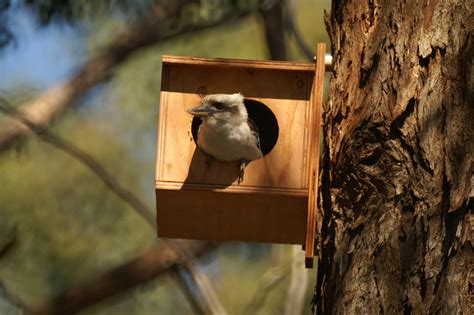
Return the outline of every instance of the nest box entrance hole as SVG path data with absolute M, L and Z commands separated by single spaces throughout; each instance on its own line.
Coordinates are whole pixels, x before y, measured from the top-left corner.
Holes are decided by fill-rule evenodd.
M 261 150 L 264 156 L 271 152 L 277 142 L 279 134 L 279 129 L 278 122 L 274 114 L 264 103 L 251 99 L 245 99 L 244 104 L 247 110 L 249 118 L 255 122 L 259 131 Z M 191 126 L 191 130 L 194 142 L 197 143 L 197 134 L 202 121 L 199 117 L 193 117 Z

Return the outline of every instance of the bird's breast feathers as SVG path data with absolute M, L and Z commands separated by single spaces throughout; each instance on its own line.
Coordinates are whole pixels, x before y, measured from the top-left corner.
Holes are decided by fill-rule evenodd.
M 248 122 L 243 122 L 237 125 L 212 119 L 209 121 L 203 121 L 198 133 L 198 147 L 206 153 L 218 160 L 225 161 L 254 160 L 262 157 L 262 153 L 259 147 L 259 140 L 255 133 L 250 128 Z

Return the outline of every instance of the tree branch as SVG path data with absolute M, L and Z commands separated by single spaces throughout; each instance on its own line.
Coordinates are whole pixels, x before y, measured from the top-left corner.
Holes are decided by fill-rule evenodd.
M 295 39 L 298 46 L 308 60 L 313 61 L 314 59 L 314 53 L 313 51 L 306 43 L 298 28 L 296 23 L 294 17 L 293 9 L 292 8 L 291 9 L 289 3 L 288 5 L 288 9 L 285 15 L 284 20 L 285 24 L 285 28 L 289 33 L 293 35 Z
M 67 108 L 71 106 L 74 100 L 92 87 L 108 78 L 112 70 L 123 62 L 133 53 L 142 48 L 148 47 L 161 41 L 167 40 L 182 35 L 197 32 L 247 15 L 249 11 L 234 11 L 228 12 L 217 19 L 200 25 L 186 25 L 178 29 L 170 30 L 168 26 L 171 18 L 179 13 L 182 8 L 193 0 L 178 0 L 176 1 L 168 1 L 168 7 L 156 6 L 150 15 L 136 23 L 119 35 L 104 49 L 102 53 L 88 61 L 83 67 L 73 78 L 50 89 L 32 101 L 21 106 L 19 110 L 33 125 L 40 127 L 46 127 L 61 113 Z M 13 119 L 0 130 L 0 152 L 7 150 L 16 140 L 30 132 L 30 127 Z
M 289 275 L 289 271 L 287 267 L 277 266 L 270 269 L 263 275 L 257 288 L 256 293 L 251 301 L 247 305 L 244 309 L 244 312 L 241 314 L 257 314 L 258 312 L 264 304 L 267 297 L 270 292 L 275 288 Z
M 290 273 L 290 263 L 285 262 L 283 263 L 278 263 L 274 266 L 267 270 L 263 275 L 260 280 L 254 295 L 250 302 L 246 305 L 242 314 L 257 314 L 264 305 L 267 298 L 271 291 L 277 287 Z M 275 246 L 274 244 L 272 250 L 274 250 Z M 278 259 L 280 261 L 282 257 Z M 296 259 L 293 256 L 292 259 Z
M 186 268 L 179 268 L 175 270 L 176 279 L 182 290 L 188 298 L 188 300 L 195 302 L 192 305 L 196 314 L 207 314 L 226 315 L 227 313 L 217 297 L 207 277 L 201 272 L 199 270 L 192 262 L 191 265 L 187 259 L 186 264 Z M 207 289 L 196 291 L 195 288 L 196 286 L 201 288 L 205 288 Z M 191 276 L 189 278 L 185 275 Z
M 38 127 L 33 124 L 7 102 L 0 98 L 0 110 L 17 119 L 35 133 L 41 139 L 70 155 L 88 168 L 94 174 L 113 192 L 120 198 L 127 203 L 147 222 L 154 228 L 155 222 L 153 212 L 135 195 L 124 187 L 97 161 L 89 154 L 74 145 L 55 135 L 44 128 Z M 226 314 L 216 295 L 208 279 L 199 269 L 195 263 L 195 255 L 176 241 L 168 240 L 169 246 L 179 255 L 185 259 L 183 265 L 193 277 L 195 280 L 195 285 L 194 289 L 200 292 L 203 299 L 200 303 L 193 301 L 189 301 L 193 305 L 204 305 L 203 309 L 214 311 L 210 314 Z
M 103 181 L 105 185 L 130 205 L 148 222 L 154 226 L 153 216 L 144 204 L 130 192 L 124 188 L 96 161 L 82 150 L 47 132 L 45 128 L 79 96 L 93 86 L 108 78 L 112 70 L 137 50 L 176 36 L 209 28 L 236 18 L 244 17 L 249 11 L 232 12 L 225 14 L 218 19 L 201 25 L 188 25 L 178 30 L 164 32 L 168 19 L 177 14 L 183 6 L 192 1 L 188 0 L 180 0 L 178 1 L 171 1 L 169 6 L 165 8 L 158 6 L 148 17 L 137 23 L 121 34 L 100 54 L 86 63 L 82 69 L 72 79 L 49 90 L 31 102 L 22 106 L 13 118 L 0 132 L 0 152 L 5 151 L 19 138 L 26 135 L 32 130 L 48 142 L 65 151 L 85 165 Z M 89 289 L 86 285 L 83 289 L 85 298 L 79 301 L 68 299 L 68 290 L 41 309 L 47 313 L 51 313 L 48 309 L 56 309 L 49 304 L 63 301 L 64 305 L 59 305 L 58 309 L 75 309 L 79 310 L 95 303 L 106 297 L 117 293 L 129 287 L 127 283 L 102 294 L 88 294 Z M 176 255 L 190 259 L 196 255 L 191 250 L 185 256 L 181 256 L 184 251 L 177 250 L 176 244 L 169 242 L 169 246 L 174 249 Z M 133 285 L 150 280 L 136 276 L 130 281 Z M 99 281 L 97 285 L 110 285 L 107 278 L 100 284 L 100 280 L 94 279 L 93 282 Z M 195 269 L 191 271 L 197 278 L 205 276 Z M 80 294 L 80 289 L 74 293 Z
M 12 226 L 14 227 L 11 227 L 6 238 L 7 239 L 2 240 L 0 246 L 0 259 L 2 259 L 7 253 L 11 251 L 11 249 L 15 246 L 17 239 L 17 233 L 16 226 Z
M 22 311 L 27 313 L 31 311 L 30 309 L 21 298 L 11 292 L 0 278 L 0 297 L 4 298 L 7 301 L 12 305 L 22 310 Z
M 192 288 L 188 283 L 185 278 L 181 273 L 181 268 L 177 267 L 176 268 L 172 268 L 171 275 L 181 290 L 181 291 L 185 296 L 188 301 L 190 301 L 190 305 L 195 315 L 206 315 L 205 306 L 201 305 L 200 301 L 196 298 Z
M 201 272 L 195 261 L 196 260 L 186 260 L 186 268 L 183 270 L 191 275 L 194 286 L 200 288 L 199 293 L 194 300 L 204 301 L 203 309 L 207 309 L 206 310 L 205 314 L 227 315 L 227 312 L 224 308 L 220 302 L 214 289 L 209 279 L 205 274 Z
M 302 247 L 295 245 L 292 248 L 291 275 L 290 285 L 289 286 L 287 292 L 284 315 L 303 314 L 304 299 L 306 292 L 308 280 L 308 271 L 304 265 L 304 260 L 301 259 L 299 255 Z
M 33 310 L 30 314 L 37 315 L 74 314 L 107 298 L 114 296 L 135 286 L 149 282 L 170 271 L 184 263 L 186 259 L 182 256 L 169 244 L 159 246 L 154 246 L 143 252 L 130 261 L 97 276 L 92 277 L 79 286 L 67 289 L 57 296 L 44 302 Z M 215 248 L 216 245 L 208 242 L 190 241 L 182 241 L 178 245 L 196 256 L 201 256 Z
M 0 278 L 0 297 L 4 298 L 7 301 L 11 304 L 24 311 L 28 311 L 29 307 L 27 306 L 21 298 L 11 292 L 2 280 Z M 10 230 L 6 239 L 1 241 L 0 250 L 0 259 L 4 258 L 12 249 L 16 245 L 17 239 L 16 227 L 10 228 Z
M 152 211 L 136 196 L 130 191 L 121 185 L 112 174 L 107 171 L 100 163 L 87 153 L 71 143 L 64 140 L 50 132 L 46 129 L 35 125 L 28 119 L 26 118 L 13 107 L 9 105 L 6 101 L 0 98 L 0 110 L 21 122 L 25 126 L 36 134 L 42 140 L 65 152 L 85 166 L 101 180 L 105 185 L 108 188 L 120 198 L 127 203 L 147 222 L 154 227 L 155 225 L 155 219 Z
M 276 60 L 288 60 L 288 58 L 285 40 L 285 31 L 283 19 L 283 0 L 263 0 L 260 8 L 260 12 L 263 18 L 265 29 L 266 40 L 270 53 L 271 59 Z

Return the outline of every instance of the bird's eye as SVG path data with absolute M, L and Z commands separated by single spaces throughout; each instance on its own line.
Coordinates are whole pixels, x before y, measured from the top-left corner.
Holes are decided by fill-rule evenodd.
M 213 104 L 216 109 L 221 110 L 224 108 L 224 104 L 220 102 L 216 102 Z

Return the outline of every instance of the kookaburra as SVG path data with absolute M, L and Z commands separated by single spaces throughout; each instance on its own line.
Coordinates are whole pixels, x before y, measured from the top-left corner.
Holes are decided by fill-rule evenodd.
M 200 105 L 188 110 L 189 113 L 202 119 L 202 123 L 199 128 L 197 138 L 197 145 L 209 158 L 227 162 L 239 162 L 240 170 L 238 181 L 240 183 L 243 179 L 245 165 L 250 161 L 258 159 L 263 156 L 260 146 L 260 141 L 258 129 L 254 122 L 248 116 L 247 110 L 244 104 L 244 99 L 243 95 L 239 93 L 233 94 L 214 94 L 204 97 Z

